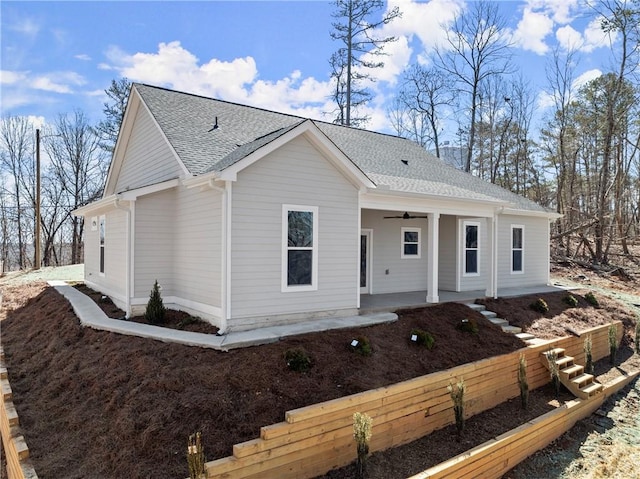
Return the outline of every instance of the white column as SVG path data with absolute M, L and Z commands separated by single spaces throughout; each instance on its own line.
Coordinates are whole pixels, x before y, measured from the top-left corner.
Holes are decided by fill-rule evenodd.
M 439 256 L 439 223 L 440 213 L 428 213 L 427 236 L 427 292 L 426 303 L 439 303 L 438 288 L 438 272 L 439 268 L 438 264 Z
M 487 232 L 489 251 L 489 269 L 490 269 L 486 284 L 485 296 L 493 298 L 495 289 L 496 267 L 495 268 L 497 255 L 496 242 L 496 230 L 495 228 L 497 219 L 494 213 L 494 216 L 486 219 L 487 227 Z

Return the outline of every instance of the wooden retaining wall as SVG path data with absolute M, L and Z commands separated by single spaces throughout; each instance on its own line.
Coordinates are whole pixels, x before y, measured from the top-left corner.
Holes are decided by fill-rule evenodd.
M 488 479 L 499 478 L 522 461 L 537 451 L 545 447 L 569 429 L 578 421 L 587 417 L 599 408 L 607 398 L 631 382 L 640 373 L 636 371 L 632 374 L 618 378 L 605 386 L 603 393 L 584 399 L 576 399 L 525 424 L 427 470 L 411 477 L 410 479 L 443 479 L 447 478 L 468 479 L 479 477 Z
M 552 347 L 561 347 L 579 363 L 584 364 L 583 342 L 587 333 L 592 336 L 594 362 L 608 355 L 608 325 L 586 330 L 580 337 L 571 336 L 545 342 L 509 354 L 479 361 L 384 387 L 286 412 L 284 422 L 262 427 L 260 438 L 234 445 L 232 456 L 206 463 L 207 477 L 226 478 L 310 478 L 350 463 L 357 457 L 352 435 L 352 416 L 354 412 L 365 412 L 373 418 L 373 433 L 370 450 L 374 452 L 410 442 L 443 427 L 454 423 L 454 415 L 447 385 L 463 378 L 467 388 L 465 414 L 470 416 L 491 408 L 509 399 L 519 396 L 517 373 L 520 353 L 524 354 L 527 360 L 527 372 L 530 389 L 535 389 L 549 382 L 549 374 L 541 361 L 541 353 Z M 622 324 L 617 322 L 619 342 L 623 333 Z
M 7 371 L 4 362 L 4 354 L 0 346 L 0 383 L 2 400 L 0 402 L 0 433 L 2 440 L 7 468 L 7 475 L 8 479 L 37 479 L 37 476 L 32 466 L 28 463 L 29 451 L 24 439 L 19 430 L 19 419 L 12 398 L 12 391 L 9 383 Z

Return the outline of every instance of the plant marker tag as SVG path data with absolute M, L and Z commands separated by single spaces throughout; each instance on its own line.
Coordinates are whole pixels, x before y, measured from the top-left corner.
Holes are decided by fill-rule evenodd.
M 418 335 L 415 334 L 411 335 L 411 341 L 412 341 L 416 342 L 417 340 L 417 336 Z
M 356 339 L 352 340 L 351 345 L 352 347 L 356 347 L 359 343 L 358 340 L 354 340 Z

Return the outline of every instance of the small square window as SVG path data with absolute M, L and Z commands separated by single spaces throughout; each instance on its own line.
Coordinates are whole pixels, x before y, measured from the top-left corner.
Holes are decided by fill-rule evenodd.
M 421 228 L 402 228 L 402 243 L 401 258 L 420 258 L 421 254 Z

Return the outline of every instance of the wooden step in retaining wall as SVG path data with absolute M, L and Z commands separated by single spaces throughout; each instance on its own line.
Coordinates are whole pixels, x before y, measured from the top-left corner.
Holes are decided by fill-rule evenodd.
M 470 416 L 491 408 L 504 401 L 519 396 L 517 373 L 520 353 L 524 354 L 527 361 L 527 375 L 530 389 L 535 389 L 549 382 L 550 376 L 543 363 L 541 353 L 553 347 L 560 347 L 579 360 L 584 359 L 583 346 L 585 334 L 591 334 L 593 361 L 608 356 L 608 325 L 588 330 L 579 337 L 573 336 L 541 343 L 510 354 L 483 360 L 380 388 L 287 412 L 283 422 L 261 428 L 260 438 L 234 445 L 232 456 L 205 463 L 208 477 L 237 478 L 277 477 L 282 478 L 308 478 L 323 474 L 331 469 L 343 466 L 355 460 L 356 451 L 352 436 L 352 416 L 354 412 L 365 412 L 373 418 L 373 433 L 370 450 L 374 452 L 410 442 L 454 422 L 454 415 L 447 385 L 463 378 L 467 388 L 465 414 Z M 623 326 L 618 322 L 618 340 L 622 338 Z
M 485 479 L 497 479 L 535 452 L 545 447 L 573 426 L 576 422 L 589 416 L 600 407 L 606 399 L 627 385 L 640 374 L 637 370 L 635 373 L 617 379 L 605 385 L 603 393 L 586 399 L 576 399 L 525 424 L 444 462 L 413 476 L 408 479 L 443 479 L 447 478 L 468 479 L 481 477 Z

